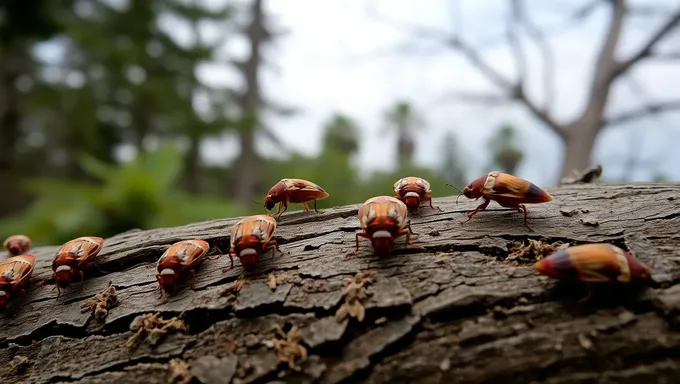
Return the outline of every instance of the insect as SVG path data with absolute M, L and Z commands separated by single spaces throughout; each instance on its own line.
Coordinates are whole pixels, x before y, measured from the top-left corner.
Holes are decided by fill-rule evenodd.
M 225 268 L 222 272 L 226 272 L 234 266 L 233 259 L 233 255 L 238 256 L 245 270 L 252 270 L 259 261 L 261 255 L 273 248 L 283 255 L 276 240 L 271 237 L 277 226 L 277 222 L 272 216 L 266 215 L 255 215 L 246 217 L 234 225 L 231 230 L 230 247 L 229 255 L 231 264 L 229 268 Z
M 34 268 L 36 258 L 32 255 L 25 254 L 8 258 L 0 262 L 0 310 L 4 310 L 9 304 L 15 295 L 21 294 L 25 292 L 24 288 L 29 282 L 30 276 Z
M 197 239 L 180 241 L 173 244 L 162 254 L 157 263 L 157 269 L 158 273 L 156 276 L 162 298 L 163 292 L 170 293 L 176 292 L 176 282 L 186 273 L 190 274 L 192 290 L 195 288 L 195 277 L 196 269 L 200 263 L 204 258 L 210 247 L 206 241 Z
M 417 210 L 422 202 L 429 202 L 429 206 L 433 209 L 442 210 L 438 207 L 432 205 L 431 191 L 429 182 L 419 177 L 406 177 L 398 180 L 393 187 L 398 199 L 405 203 L 409 211 L 413 212 Z
M 649 267 L 634 257 L 631 253 L 611 244 L 605 243 L 597 243 L 574 246 L 558 251 L 550 256 L 539 261 L 534 266 L 535 270 L 542 274 L 558 279 L 575 280 L 591 283 L 613 282 L 628 283 L 634 280 L 648 280 L 651 276 L 651 271 Z
M 10 236 L 3 242 L 3 247 L 7 249 L 11 257 L 12 256 L 17 256 L 23 254 L 29 250 L 31 245 L 31 241 L 29 237 L 24 235 L 19 234 Z
M 59 291 L 58 298 L 62 289 L 70 287 L 73 276 L 79 275 L 82 282 L 84 278 L 84 273 L 83 271 L 95 265 L 94 258 L 100 251 L 103 245 L 104 240 L 100 237 L 86 236 L 88 237 L 80 237 L 69 241 L 63 245 L 57 252 L 52 264 L 52 268 L 54 272 L 54 280 Z
M 269 190 L 264 202 L 264 208 L 267 210 L 272 210 L 275 204 L 279 203 L 278 208 L 274 216 L 277 218 L 286 211 L 289 203 L 302 203 L 305 211 L 310 211 L 306 202 L 313 201 L 315 211 L 318 212 L 317 207 L 317 200 L 323 199 L 330 196 L 325 190 L 312 182 L 300 179 L 282 179 Z
M 516 208 L 524 214 L 524 224 L 527 225 L 527 210 L 524 204 L 529 203 L 540 203 L 552 201 L 552 197 L 546 192 L 531 182 L 509 174 L 498 172 L 491 172 L 476 179 L 463 189 L 462 194 L 468 198 L 474 199 L 483 198 L 484 202 L 478 206 L 475 210 L 467 213 L 468 219 L 462 223 L 468 222 L 476 213 L 487 208 L 491 200 L 495 200 L 500 206 L 508 208 Z
M 391 196 L 376 196 L 365 201 L 359 209 L 358 214 L 362 231 L 356 233 L 355 237 L 356 243 L 356 249 L 347 253 L 346 257 L 355 254 L 359 248 L 359 238 L 362 237 L 370 240 L 374 249 L 374 254 L 384 255 L 389 254 L 391 248 L 396 238 L 402 236 L 406 235 L 406 245 L 411 244 L 410 239 L 410 234 L 415 234 L 411 228 L 410 223 L 407 219 L 407 206 L 400 200 Z

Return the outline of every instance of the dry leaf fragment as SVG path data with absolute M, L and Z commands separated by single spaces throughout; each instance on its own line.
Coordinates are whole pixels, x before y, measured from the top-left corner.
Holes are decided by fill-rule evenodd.
M 369 296 L 366 287 L 374 282 L 373 278 L 374 274 L 373 272 L 359 272 L 352 278 L 346 278 L 347 285 L 343 291 L 344 302 L 336 313 L 336 321 L 341 322 L 347 317 L 353 317 L 362 322 L 365 316 L 365 309 L 363 303 Z
M 90 299 L 85 301 L 81 306 L 81 312 L 91 311 L 95 319 L 102 320 L 108 315 L 108 310 L 118 305 L 119 301 L 117 297 L 117 293 L 115 287 L 110 284 L 107 288 Z
M 268 280 L 267 284 L 271 290 L 275 290 L 277 286 L 277 280 L 276 276 L 272 273 L 271 272 L 268 276 Z
M 169 361 L 169 378 L 168 382 L 171 384 L 187 384 L 191 381 L 192 377 L 190 371 L 190 367 L 187 363 L 182 360 L 178 359 L 173 359 Z
M 302 334 L 296 326 L 292 326 L 290 330 L 286 334 L 278 325 L 275 327 L 276 337 L 272 341 L 276 350 L 278 361 L 288 363 L 289 368 L 299 372 L 302 368 L 297 364 L 304 362 L 307 357 L 307 349 L 299 343 L 302 339 Z
M 169 332 L 173 331 L 178 332 L 178 331 L 187 332 L 188 330 L 183 320 L 181 320 L 183 313 L 176 317 L 166 320 L 159 317 L 159 313 L 154 314 L 147 314 L 138 316 L 130 323 L 130 330 L 133 331 L 137 330 L 138 331 L 127 340 L 126 345 L 130 346 L 134 345 L 138 338 L 146 335 L 146 339 L 151 345 L 155 345 Z

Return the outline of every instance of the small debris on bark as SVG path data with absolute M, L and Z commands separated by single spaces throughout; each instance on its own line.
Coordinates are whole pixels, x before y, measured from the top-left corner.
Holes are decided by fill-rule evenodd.
M 373 272 L 358 272 L 354 278 L 346 278 L 345 280 L 347 284 L 343 292 L 344 302 L 336 313 L 336 319 L 339 323 L 348 317 L 355 317 L 360 323 L 365 318 L 365 309 L 363 302 L 369 297 L 369 293 L 366 291 L 366 287 L 374 282 L 373 278 L 374 274 Z
M 182 360 L 178 359 L 173 359 L 169 361 L 169 378 L 168 382 L 171 384 L 187 384 L 191 381 L 192 377 L 189 365 Z
M 232 284 L 223 290 L 220 296 L 224 297 L 225 296 L 231 299 L 236 299 L 236 297 L 244 285 L 251 283 L 241 275 L 233 284 Z
M 278 325 L 275 326 L 276 338 L 272 340 L 277 354 L 278 361 L 287 363 L 290 369 L 299 372 L 302 368 L 297 364 L 304 362 L 307 357 L 307 349 L 299 343 L 302 339 L 302 334 L 296 326 L 292 326 L 290 330 L 286 334 Z
M 561 214 L 566 217 L 571 217 L 578 213 L 579 210 L 577 209 L 568 210 L 564 208 L 563 208 L 559 210 Z
M 24 371 L 28 366 L 30 362 L 30 361 L 27 357 L 20 355 L 15 355 L 14 357 L 9 363 L 10 366 L 19 373 Z
M 437 230 L 432 230 L 429 234 L 430 236 L 435 237 L 440 236 L 440 232 Z
M 272 273 L 271 272 L 268 276 L 267 284 L 272 291 L 273 291 L 276 289 L 277 285 L 277 280 L 276 276 Z
M 602 165 L 597 165 L 580 172 L 573 170 L 573 177 L 566 177 L 561 180 L 559 184 L 579 184 L 592 183 L 596 181 L 602 174 Z
M 115 287 L 110 284 L 108 288 L 107 288 L 90 299 L 85 301 L 81 306 L 81 312 L 91 311 L 95 319 L 100 320 L 104 320 L 108 314 L 108 310 L 118 305 L 119 303 Z
M 374 324 L 378 325 L 384 323 L 388 321 L 388 318 L 383 316 L 384 317 L 379 318 L 376 320 L 375 320 Z
M 583 225 L 589 226 L 593 226 L 594 227 L 599 225 L 599 221 L 596 218 L 592 217 L 588 217 L 586 218 L 581 218 L 580 221 Z
M 518 241 L 510 243 L 507 249 L 510 253 L 505 260 L 532 263 L 542 259 L 560 250 L 569 247 L 568 243 L 557 242 L 550 244 L 540 241 L 529 239 L 527 244 Z
M 672 195 L 668 197 L 667 200 L 672 201 L 676 199 L 677 198 L 676 195 Z
M 180 331 L 187 332 L 188 330 L 183 320 L 179 319 L 183 316 L 183 313 L 176 317 L 166 320 L 158 317 L 159 313 L 154 314 L 147 314 L 138 316 L 130 323 L 130 330 L 133 331 L 137 330 L 138 331 L 127 340 L 126 345 L 131 346 L 141 337 L 146 335 L 146 340 L 152 345 L 156 345 L 168 332 L 173 331 L 177 332 Z
M 593 346 L 593 344 L 591 340 L 585 335 L 581 333 L 578 336 L 578 340 L 581 347 L 587 350 L 592 350 Z

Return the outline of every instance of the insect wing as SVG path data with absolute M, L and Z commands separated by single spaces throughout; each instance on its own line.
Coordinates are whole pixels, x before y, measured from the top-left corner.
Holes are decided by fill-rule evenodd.
M 489 178 L 495 181 L 491 189 L 492 196 L 499 196 L 513 198 L 521 198 L 526 190 L 529 184 L 528 182 L 520 178 L 506 174 L 500 173 L 496 175 L 489 174 Z M 487 183 L 491 181 L 487 179 Z
M 255 215 L 249 223 L 248 233 L 255 236 L 259 238 L 261 243 L 265 244 L 269 242 L 273 233 L 276 228 L 277 224 L 275 219 L 270 216 L 264 215 Z
M 27 281 L 33 270 L 35 263 L 35 257 L 32 255 L 19 255 L 21 256 L 16 256 L 6 259 L 0 263 L 0 276 L 10 282 L 16 287 L 21 286 Z
M 291 196 L 290 201 L 293 202 L 299 201 L 300 202 L 316 199 L 321 199 L 327 197 L 328 193 L 323 188 L 316 184 L 306 180 L 298 179 L 283 179 L 284 184 L 286 185 L 286 189 Z
M 570 258 L 574 267 L 579 272 L 579 279 L 586 282 L 603 282 L 612 280 L 618 278 L 621 273 L 627 274 L 628 266 L 627 262 L 623 253 L 619 254 L 610 244 L 589 244 L 585 245 L 567 248 Z
M 103 243 L 103 239 L 99 237 L 79 237 L 81 238 L 74 239 L 66 243 L 59 249 L 57 258 L 55 262 L 63 255 L 70 255 L 76 260 L 78 265 L 82 265 L 87 264 L 98 254 L 102 247 Z
M 377 196 L 367 200 L 362 206 L 360 213 L 360 218 L 362 229 L 372 225 L 375 220 L 379 220 L 390 219 L 395 221 L 397 225 L 401 228 L 405 223 L 407 208 L 403 202 L 391 196 Z

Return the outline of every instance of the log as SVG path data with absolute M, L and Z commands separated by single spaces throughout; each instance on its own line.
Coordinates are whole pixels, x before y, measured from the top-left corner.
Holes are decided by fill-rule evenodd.
M 548 190 L 555 200 L 544 204 L 528 205 L 530 230 L 523 225 L 522 214 L 492 205 L 462 226 L 463 213 L 480 203 L 463 199 L 457 207 L 454 197 L 433 199 L 443 212 L 424 207 L 410 218 L 422 250 L 406 249 L 399 243 L 390 257 L 373 257 L 369 243 L 362 239 L 360 253 L 346 260 L 343 254 L 354 248 L 354 235 L 359 228 L 356 205 L 309 212 L 285 212 L 274 234 L 286 255 L 265 256 L 257 270 L 244 274 L 237 258 L 233 269 L 223 274 L 230 261 L 226 256 L 202 262 L 193 291 L 187 281 L 175 295 L 159 298 L 154 262 L 172 242 L 199 237 L 211 243 L 211 254 L 227 255 L 230 228 L 239 218 L 219 219 L 173 228 L 131 231 L 106 239 L 96 267 L 58 297 L 52 280 L 42 287 L 31 287 L 0 319 L 0 378 L 7 383 L 265 383 L 269 382 L 318 383 L 364 382 L 369 383 L 602 383 L 675 382 L 680 375 L 680 219 L 680 183 L 612 185 L 566 185 Z M 578 301 L 588 293 L 580 284 L 567 285 L 537 274 L 531 266 L 536 260 L 565 245 L 606 241 L 629 249 L 655 272 L 650 284 L 601 288 L 590 301 Z M 58 246 L 32 249 L 38 259 L 33 278 L 51 279 L 50 263 Z M 111 285 L 116 290 L 117 305 L 105 305 L 97 311 L 80 307 Z M 170 323 L 165 330 L 149 329 L 134 339 L 142 314 Z

